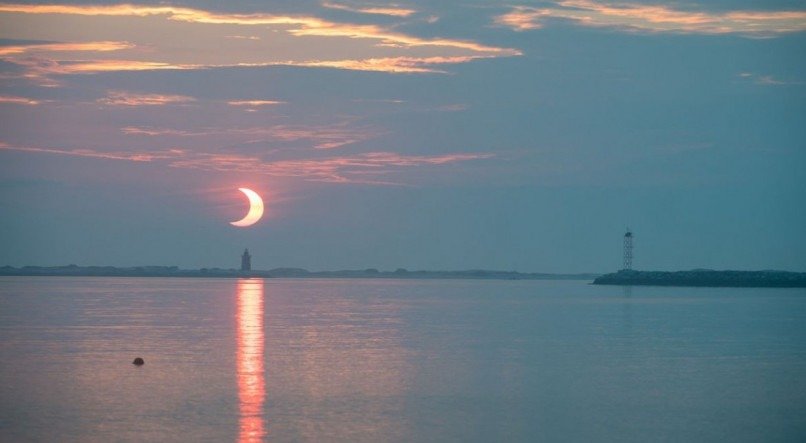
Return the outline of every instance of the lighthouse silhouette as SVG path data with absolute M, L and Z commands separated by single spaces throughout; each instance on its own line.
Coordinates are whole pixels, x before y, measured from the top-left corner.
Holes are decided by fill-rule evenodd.
M 245 249 L 242 255 L 241 260 L 241 269 L 239 269 L 243 272 L 246 272 L 251 271 L 251 256 L 249 253 L 248 249 Z
M 624 235 L 623 265 L 625 270 L 632 270 L 633 254 L 633 234 L 629 228 L 627 228 L 627 231 Z

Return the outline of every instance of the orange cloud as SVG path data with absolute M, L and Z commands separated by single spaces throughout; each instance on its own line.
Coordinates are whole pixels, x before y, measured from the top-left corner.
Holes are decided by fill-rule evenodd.
M 494 21 L 497 25 L 504 26 L 517 31 L 523 31 L 541 28 L 545 20 L 550 18 L 570 20 L 584 26 L 601 27 L 610 27 L 632 31 L 704 34 L 737 34 L 770 36 L 779 34 L 806 31 L 806 11 L 736 11 L 724 12 L 686 11 L 659 5 L 648 5 L 632 3 L 601 3 L 589 0 L 561 0 L 555 7 L 539 8 L 524 6 L 513 7 L 508 13 L 495 17 Z
M 178 69 L 193 69 L 193 66 L 174 65 L 166 63 L 160 63 L 125 60 L 97 60 L 88 62 L 82 61 L 76 62 L 58 63 L 54 69 L 46 72 L 65 74 L 96 73 L 100 72 L 129 71 L 160 70 L 167 69 L 175 70 Z
M 477 56 L 433 57 L 418 58 L 414 57 L 375 58 L 369 59 L 326 61 L 313 61 L 298 63 L 292 65 L 314 67 L 323 67 L 339 69 L 369 71 L 397 73 L 446 73 L 446 71 L 435 68 L 434 65 L 464 63 L 477 59 L 490 57 L 491 56 Z
M 37 57 L 26 57 L 19 59 L 5 59 L 27 69 L 21 76 L 37 83 L 41 86 L 60 86 L 59 82 L 52 79 L 51 75 L 86 74 L 91 74 L 103 72 L 139 71 L 163 70 L 194 69 L 191 67 L 171 65 L 166 63 L 155 63 L 124 60 L 67 61 L 57 61 L 52 59 Z
M 442 38 L 422 38 L 398 32 L 380 25 L 343 23 L 307 16 L 278 15 L 264 13 L 242 14 L 220 13 L 185 7 L 133 5 L 46 5 L 0 4 L 0 38 L 60 42 L 53 44 L 12 46 L 0 49 L 0 56 L 6 61 L 29 68 L 28 77 L 41 79 L 50 75 L 83 74 L 117 71 L 171 69 L 199 69 L 225 67 L 254 67 L 284 65 L 378 71 L 393 73 L 424 73 L 443 72 L 428 66 L 435 64 L 464 63 L 480 58 L 515 56 L 522 54 L 519 50 L 486 45 L 472 41 Z M 408 14 L 405 8 L 372 9 L 375 13 Z M 195 37 L 181 40 L 165 39 L 166 35 L 189 35 Z
M 40 101 L 23 97 L 13 96 L 0 96 L 0 103 L 20 104 L 25 105 L 37 105 L 41 103 Z
M 140 94 L 124 91 L 108 91 L 106 97 L 96 101 L 101 104 L 113 106 L 150 106 L 174 104 L 183 104 L 195 101 L 193 97 L 177 95 L 145 94 Z
M 323 2 L 322 6 L 326 8 L 342 10 L 358 13 L 384 15 L 398 17 L 407 17 L 416 13 L 417 11 L 413 9 L 398 7 L 394 5 L 388 6 L 353 6 L 339 3 L 329 2 Z
M 547 17 L 551 17 L 551 10 L 547 9 L 543 9 L 521 6 L 514 6 L 510 12 L 495 17 L 493 22 L 497 25 L 504 26 L 516 31 L 523 31 L 537 29 L 542 27 L 541 19 Z
M 18 45 L 6 46 L 0 47 L 0 56 L 41 52 L 80 52 L 84 51 L 91 52 L 101 52 L 116 51 L 133 47 L 128 42 L 103 41 L 97 42 L 75 43 L 58 43 L 40 44 Z
M 291 32 L 301 35 L 317 35 L 338 36 L 387 40 L 408 45 L 429 45 L 434 44 L 461 47 L 471 46 L 485 50 L 499 51 L 503 48 L 488 47 L 468 42 L 447 39 L 437 40 L 422 39 L 388 31 L 381 27 L 373 25 L 360 25 L 334 22 L 310 16 L 290 16 L 259 13 L 249 14 L 235 14 L 217 13 L 197 9 L 168 6 L 118 5 L 95 6 L 87 5 L 48 5 L 0 4 L 0 13 L 76 15 L 97 17 L 106 16 L 127 16 L 138 17 L 163 16 L 169 20 L 205 24 L 231 24 L 247 26 L 288 25 L 293 27 Z

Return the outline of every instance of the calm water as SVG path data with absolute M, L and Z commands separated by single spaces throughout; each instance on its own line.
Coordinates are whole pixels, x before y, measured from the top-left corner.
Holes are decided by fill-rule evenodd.
M 253 280 L 0 277 L 0 441 L 343 441 L 347 442 L 410 441 L 806 441 L 806 291 L 801 289 L 626 288 L 593 286 L 574 281 Z M 130 362 L 141 355 L 147 363 L 139 369 Z

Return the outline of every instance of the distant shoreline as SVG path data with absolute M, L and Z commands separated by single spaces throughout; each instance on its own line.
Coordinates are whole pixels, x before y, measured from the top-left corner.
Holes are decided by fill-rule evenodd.
M 697 270 L 673 272 L 622 270 L 615 273 L 606 274 L 595 279 L 593 284 L 598 285 L 644 286 L 707 287 L 749 287 L 806 288 L 806 273 L 779 271 L 731 271 Z
M 593 280 L 601 274 L 586 273 L 572 274 L 526 273 L 511 271 L 472 270 L 458 271 L 410 271 L 402 268 L 394 271 L 380 271 L 373 268 L 362 270 L 310 271 L 300 268 L 279 268 L 268 270 L 241 271 L 236 269 L 204 268 L 196 270 L 182 269 L 175 266 L 147 266 L 133 267 L 87 266 L 68 265 L 52 267 L 28 266 L 18 268 L 9 266 L 0 267 L 0 276 L 38 276 L 101 277 L 174 277 L 197 278 L 245 278 L 249 277 L 264 278 L 363 278 L 386 279 L 466 279 L 507 280 Z

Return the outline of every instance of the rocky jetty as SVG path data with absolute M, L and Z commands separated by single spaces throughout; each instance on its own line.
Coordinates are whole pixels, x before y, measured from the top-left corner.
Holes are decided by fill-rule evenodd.
M 603 275 L 595 279 L 593 284 L 604 285 L 638 285 L 661 286 L 727 287 L 806 287 L 806 273 L 779 271 L 722 271 L 702 269 L 672 272 L 623 270 L 614 273 Z

